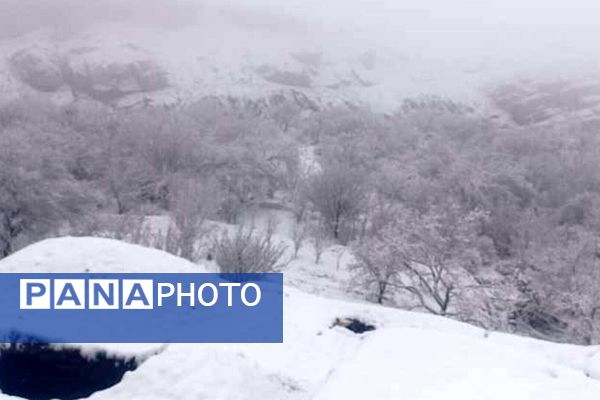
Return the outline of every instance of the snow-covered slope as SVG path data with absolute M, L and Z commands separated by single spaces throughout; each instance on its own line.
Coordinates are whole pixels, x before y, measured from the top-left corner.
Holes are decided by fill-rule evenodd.
M 147 101 L 170 104 L 209 96 L 242 98 L 251 100 L 267 98 L 279 93 L 299 93 L 317 104 L 364 103 L 380 108 L 395 107 L 406 97 L 423 93 L 436 93 L 444 95 L 458 95 L 469 100 L 474 96 L 473 89 L 464 87 L 460 79 L 453 79 L 445 83 L 435 76 L 437 67 L 415 60 L 411 62 L 400 52 L 378 51 L 368 44 L 358 45 L 350 49 L 340 47 L 336 38 L 332 37 L 325 41 L 303 31 L 274 32 L 267 29 L 254 29 L 222 15 L 207 16 L 198 25 L 175 31 L 164 31 L 142 26 L 115 24 L 97 26 L 68 40 L 55 41 L 47 31 L 38 32 L 13 40 L 0 42 L 0 83 L 3 97 L 8 98 L 25 93 L 40 93 L 55 100 L 67 102 L 88 94 L 68 79 L 73 73 L 114 69 L 127 69 L 139 62 L 150 63 L 164 73 L 168 81 L 168 86 L 157 85 L 148 90 L 139 89 L 131 76 L 119 76 L 117 71 L 105 82 L 91 84 L 116 87 L 123 93 L 118 96 L 91 96 L 97 99 L 121 105 L 129 105 Z M 34 84 L 18 71 L 24 69 L 13 61 L 22 53 L 31 55 L 40 70 L 35 73 L 40 76 L 51 76 L 58 70 L 57 79 L 50 86 Z M 446 69 L 446 74 L 457 72 Z M 87 75 L 88 80 L 98 80 Z
M 589 37 L 594 37 L 593 27 L 572 27 L 552 18 L 545 26 L 530 26 L 522 21 L 521 3 L 503 10 L 463 0 L 463 6 L 450 7 L 443 2 L 414 0 L 400 3 L 390 0 L 376 2 L 352 1 L 262 0 L 226 1 L 204 0 L 135 2 L 130 0 L 120 2 L 104 0 L 94 8 L 68 3 L 67 10 L 53 9 L 55 24 L 42 24 L 39 29 L 18 30 L 21 34 L 0 36 L 0 101 L 27 94 L 41 95 L 63 103 L 88 97 L 114 105 L 173 104 L 210 96 L 228 99 L 265 100 L 274 95 L 283 94 L 310 104 L 365 104 L 380 110 L 395 109 L 406 98 L 427 94 L 444 96 L 485 109 L 496 109 L 489 100 L 488 91 L 502 84 L 514 84 L 527 92 L 532 85 L 521 83 L 518 78 L 535 78 L 544 87 L 549 82 L 572 80 L 575 87 L 595 75 L 599 61 L 594 47 L 589 45 Z M 107 18 L 118 3 L 132 8 L 118 18 Z M 552 104 L 537 113 L 557 113 Z M 573 96 L 567 93 L 561 102 L 570 105 Z M 540 11 L 532 19 L 544 20 L 547 16 Z M 68 27 L 56 26 L 64 18 Z M 519 24 L 506 24 L 516 19 Z
M 480 89 L 497 71 L 489 66 L 480 55 L 459 60 L 460 55 L 423 53 L 422 38 L 412 38 L 404 31 L 405 21 L 387 19 L 384 31 L 373 35 L 365 33 L 361 27 L 347 24 L 350 18 L 324 21 L 309 11 L 294 14 L 295 6 L 290 4 L 279 7 L 203 4 L 196 22 L 176 29 L 129 22 L 102 22 L 64 34 L 47 27 L 21 36 L 0 40 L 0 100 L 28 93 L 40 94 L 65 103 L 86 95 L 113 104 L 128 105 L 146 102 L 171 104 L 209 96 L 262 99 L 281 93 L 298 93 L 318 104 L 363 103 L 382 109 L 395 108 L 405 98 L 422 94 L 435 94 L 457 98 L 466 102 L 475 102 L 483 100 Z M 139 65 L 151 67 L 152 73 L 140 82 L 139 75 L 147 70 Z
M 600 348 L 556 344 L 504 334 L 490 332 L 448 319 L 361 303 L 323 298 L 287 286 L 284 303 L 284 344 L 169 345 L 145 361 L 136 371 L 127 373 L 120 384 L 93 395 L 92 399 L 231 399 L 235 400 L 263 398 L 276 399 L 420 399 L 467 400 L 496 399 L 501 400 L 598 399 L 600 392 Z M 43 241 L 0 261 L 0 271 L 80 272 L 85 271 L 202 271 L 200 267 L 158 251 L 105 239 L 85 238 L 63 238 Z M 335 318 L 354 317 L 376 326 L 376 330 L 358 335 L 338 326 L 332 328 Z
M 110 239 L 88 237 L 82 238 L 69 238 L 47 239 L 26 248 L 0 261 L 0 273 L 20 272 L 29 273 L 59 273 L 96 273 L 109 272 L 122 273 L 126 272 L 189 273 L 208 272 L 203 267 L 161 251 Z M 99 349 L 109 353 L 128 356 L 135 355 L 141 360 L 147 359 L 148 355 L 162 351 L 162 344 L 109 344 L 97 345 L 84 345 L 85 352 L 93 352 Z M 43 336 L 43 332 L 27 332 L 27 334 L 39 334 Z
M 26 248 L 2 260 L 0 266 L 0 272 L 75 273 L 85 273 L 89 272 L 98 273 L 106 272 L 123 273 L 149 272 L 176 273 L 194 273 L 207 272 L 203 267 L 165 252 L 110 239 L 90 237 L 64 237 L 44 240 Z

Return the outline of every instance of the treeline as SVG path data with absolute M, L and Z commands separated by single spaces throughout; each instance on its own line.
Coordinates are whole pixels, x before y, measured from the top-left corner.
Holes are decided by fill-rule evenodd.
M 573 123 L 553 128 L 505 127 L 458 103 L 430 96 L 405 102 L 396 114 L 383 114 L 348 106 L 319 109 L 290 98 L 279 97 L 260 102 L 206 99 L 187 106 L 116 110 L 93 104 L 58 106 L 23 98 L 0 108 L 0 253 L 4 256 L 41 237 L 60 234 L 97 234 L 102 228 L 99 223 L 108 215 L 138 216 L 168 214 L 175 223 L 170 251 L 194 260 L 206 221 L 237 223 L 244 212 L 267 202 L 289 208 L 296 216 L 295 243 L 310 237 L 318 259 L 324 240 L 351 246 L 356 277 L 374 301 L 415 308 L 476 323 L 494 329 L 515 331 L 553 339 L 586 343 L 599 341 L 600 271 L 600 137 L 593 129 Z M 239 231 L 235 238 L 222 238 L 216 243 L 223 261 L 244 252 L 257 264 L 274 268 L 282 250 L 252 233 Z

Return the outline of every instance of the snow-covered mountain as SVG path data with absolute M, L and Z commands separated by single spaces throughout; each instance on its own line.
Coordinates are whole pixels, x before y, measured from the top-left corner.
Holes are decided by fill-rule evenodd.
M 126 373 L 122 382 L 106 390 L 95 393 L 92 399 L 255 399 L 259 398 L 280 399 L 415 399 L 507 400 L 596 399 L 600 396 L 600 348 L 556 344 L 488 331 L 444 318 L 344 300 L 316 296 L 286 285 L 284 301 L 284 344 L 129 345 L 74 345 L 90 356 L 102 350 L 108 354 L 137 355 L 141 364 L 135 371 Z M 62 238 L 47 240 L 28 247 L 0 262 L 0 271 L 45 272 L 119 272 L 125 269 L 129 272 L 167 271 L 172 272 L 204 271 L 202 267 L 159 251 L 107 239 L 91 238 Z M 376 330 L 357 334 L 333 323 L 339 318 L 356 318 L 375 326 Z M 322 268 L 335 268 L 331 264 Z
M 366 41 L 347 44 L 345 34 L 316 32 L 312 26 L 273 17 L 266 22 L 260 14 L 236 14 L 234 10 L 211 8 L 200 14 L 197 24 L 175 30 L 123 23 L 99 24 L 66 38 L 56 38 L 46 30 L 33 32 L 25 36 L 0 42 L 2 59 L 0 81 L 3 97 L 40 92 L 54 99 L 68 102 L 78 97 L 87 96 L 106 102 L 127 105 L 146 99 L 155 103 L 172 103 L 212 96 L 257 99 L 280 93 L 300 93 L 317 104 L 363 103 L 380 107 L 393 107 L 406 97 L 423 93 L 440 93 L 473 99 L 473 91 L 465 88 L 460 78 L 445 82 L 437 75 L 464 74 L 453 66 L 444 70 L 401 51 L 381 49 Z
M 177 25 L 174 12 L 178 6 L 168 7 L 156 0 L 146 11 L 140 6 L 139 14 L 162 15 L 170 24 L 147 23 L 149 19 L 133 18 L 134 12 L 121 18 L 105 18 L 77 28 L 45 25 L 0 40 L 0 96 L 3 100 L 24 94 L 43 95 L 58 101 L 68 102 L 82 98 L 91 98 L 111 104 L 125 106 L 142 103 L 173 104 L 209 96 L 260 99 L 283 93 L 303 99 L 305 104 L 364 104 L 383 110 L 394 109 L 405 98 L 426 94 L 440 95 L 464 102 L 484 106 L 489 104 L 488 91 L 501 83 L 512 83 L 515 76 L 553 79 L 554 73 L 540 75 L 540 71 L 556 66 L 574 76 L 579 67 L 580 48 L 555 54 L 547 42 L 519 40 L 528 33 L 520 28 L 501 33 L 499 22 L 459 18 L 457 13 L 438 16 L 427 11 L 426 5 L 403 8 L 388 2 L 359 7 L 355 1 L 342 7 L 334 2 L 300 4 L 291 0 L 278 4 L 257 0 L 247 3 L 196 1 L 185 24 Z M 76 11 L 75 2 L 69 5 Z

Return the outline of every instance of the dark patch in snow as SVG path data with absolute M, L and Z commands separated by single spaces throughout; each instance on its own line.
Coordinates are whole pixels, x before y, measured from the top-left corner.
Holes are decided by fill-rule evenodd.
M 269 66 L 262 66 L 257 69 L 257 72 L 267 81 L 276 84 L 287 86 L 302 88 L 308 88 L 312 87 L 312 80 L 310 74 L 305 71 L 289 71 L 276 69 Z
M 336 319 L 332 327 L 338 326 L 343 327 L 357 334 L 361 334 L 365 332 L 372 331 L 377 328 L 374 326 L 353 318 L 336 318 Z
M 25 344 L 8 344 L 0 346 L 0 390 L 5 394 L 25 398 L 31 400 L 47 400 L 52 399 L 71 400 L 85 398 L 98 391 L 106 389 L 119 383 L 126 372 L 136 370 L 138 363 L 135 358 L 126 358 L 110 356 L 103 352 L 87 356 L 82 355 L 80 350 L 76 348 L 60 348 L 32 340 Z

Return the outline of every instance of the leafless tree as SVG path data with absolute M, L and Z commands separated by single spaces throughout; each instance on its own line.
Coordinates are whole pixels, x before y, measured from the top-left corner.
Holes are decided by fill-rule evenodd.
M 15 250 L 15 244 L 20 237 L 28 237 L 31 241 L 52 232 L 56 232 L 62 227 L 72 222 L 80 216 L 87 200 L 66 167 L 63 154 L 53 146 L 44 145 L 58 139 L 43 131 L 33 130 L 5 129 L 0 136 L 0 258 L 6 256 Z
M 324 252 L 327 236 L 325 228 L 322 221 L 320 219 L 313 222 L 310 228 L 310 235 L 312 236 L 315 255 L 315 263 L 320 264 L 323 252 Z
M 396 259 L 396 255 L 384 248 L 381 242 L 364 242 L 361 246 L 354 249 L 355 262 L 351 265 L 351 269 L 357 270 L 360 275 L 360 280 L 365 287 L 370 288 L 374 291 L 376 302 L 380 304 L 383 303 L 390 288 L 394 284 L 398 277 L 400 270 L 399 266 L 402 261 Z
M 304 224 L 300 222 L 294 221 L 292 228 L 292 238 L 294 249 L 293 257 L 296 258 L 298 257 L 298 254 L 303 245 L 308 233 L 306 228 Z
M 266 236 L 258 234 L 254 229 L 248 229 L 242 226 L 232 235 L 225 233 L 215 240 L 213 249 L 216 262 L 219 266 L 222 273 L 252 273 L 271 272 L 281 268 L 280 260 L 286 250 L 286 246 L 282 244 L 274 244 Z
M 363 283 L 370 287 L 374 287 L 377 301 L 382 302 L 385 298 L 386 292 L 392 289 L 401 290 L 410 293 L 417 302 L 419 307 L 438 315 L 448 315 L 454 298 L 459 290 L 459 274 L 469 267 L 471 252 L 467 250 L 472 244 L 470 240 L 470 225 L 477 222 L 479 214 L 463 216 L 447 210 L 435 210 L 431 214 L 418 216 L 401 210 L 390 216 L 390 221 L 386 227 L 380 229 L 377 235 L 362 242 L 354 250 L 356 261 L 353 268 L 358 270 Z
M 308 195 L 309 199 L 322 216 L 326 225 L 335 239 L 349 239 L 342 237 L 344 228 L 350 228 L 363 210 L 366 197 L 366 192 L 364 176 L 361 171 L 339 162 L 334 162 L 324 166 L 319 174 L 314 176 L 309 184 Z
M 215 184 L 210 181 L 199 181 L 187 178 L 188 179 L 179 179 L 174 181 L 170 192 L 171 196 L 170 206 L 172 215 L 177 232 L 171 232 L 171 237 L 176 237 L 177 251 L 178 255 L 184 258 L 194 261 L 197 257 L 197 243 L 210 232 L 210 226 L 207 222 L 208 218 L 214 214 L 216 206 L 216 200 L 214 190 Z

